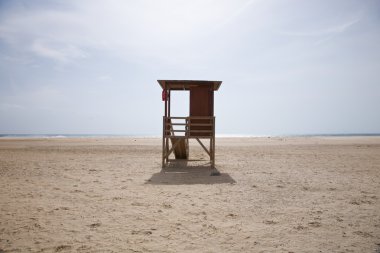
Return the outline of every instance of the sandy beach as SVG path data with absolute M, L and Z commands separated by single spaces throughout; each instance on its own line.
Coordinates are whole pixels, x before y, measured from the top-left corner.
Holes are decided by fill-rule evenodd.
M 167 169 L 161 170 L 161 139 L 129 138 L 0 139 L 0 252 L 379 252 L 380 245 L 380 137 L 298 137 L 294 138 L 216 138 L 216 167 L 221 176 L 211 176 L 207 156 L 195 142 L 190 147 L 190 162 L 172 163 Z

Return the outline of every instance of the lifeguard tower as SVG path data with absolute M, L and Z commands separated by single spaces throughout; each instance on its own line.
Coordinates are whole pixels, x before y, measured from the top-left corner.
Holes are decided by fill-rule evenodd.
M 163 131 L 162 154 L 162 167 L 168 166 L 170 154 L 174 152 L 175 159 L 189 159 L 189 139 L 195 139 L 209 156 L 212 168 L 215 168 L 215 127 L 214 104 L 214 91 L 218 90 L 222 82 L 221 81 L 178 80 L 157 80 L 162 88 L 162 99 L 165 103 L 165 113 L 163 117 Z M 171 117 L 171 91 L 189 91 L 190 95 L 189 116 L 181 117 L 177 116 Z M 209 139 L 209 149 L 202 143 L 202 139 Z

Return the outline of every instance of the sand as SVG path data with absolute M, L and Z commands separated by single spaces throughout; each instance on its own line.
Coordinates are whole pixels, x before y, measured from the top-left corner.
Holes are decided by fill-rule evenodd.
M 324 137 L 297 138 L 217 138 L 216 165 L 221 176 L 211 176 L 206 154 L 197 146 L 191 146 L 191 162 L 172 163 L 167 169 L 161 171 L 161 140 L 141 138 L 35 139 L 0 139 L 0 252 L 377 252 L 380 248 L 380 137 L 348 137 L 342 138 Z

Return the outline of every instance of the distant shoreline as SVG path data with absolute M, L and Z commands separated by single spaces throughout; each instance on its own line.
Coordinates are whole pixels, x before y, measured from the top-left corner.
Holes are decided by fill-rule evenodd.
M 120 134 L 121 135 L 115 134 L 0 134 L 0 139 L 15 138 L 15 139 L 22 138 L 31 139 L 48 138 L 46 139 L 53 138 L 161 138 L 161 135 L 132 135 L 124 134 L 126 135 Z M 250 135 L 228 134 L 221 134 L 215 136 L 218 138 L 283 138 L 306 137 L 379 137 L 380 133 L 353 133 L 349 134 L 300 134 L 278 135 Z

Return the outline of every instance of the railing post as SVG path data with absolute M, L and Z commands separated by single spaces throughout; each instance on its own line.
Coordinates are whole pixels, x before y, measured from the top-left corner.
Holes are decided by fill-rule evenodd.
M 162 143 L 162 168 L 166 167 L 165 166 L 165 131 L 166 131 L 165 127 L 166 121 L 165 116 L 163 116 L 163 128 Z
M 185 124 L 185 130 L 186 130 L 185 134 L 188 139 L 189 137 L 189 130 L 191 129 L 189 123 L 190 125 L 189 117 L 186 117 L 185 122 L 186 126 Z
M 166 166 L 168 164 L 169 156 L 169 138 L 167 136 L 167 124 L 169 117 L 166 117 L 165 122 L 165 162 Z M 171 123 L 171 120 L 170 121 Z

